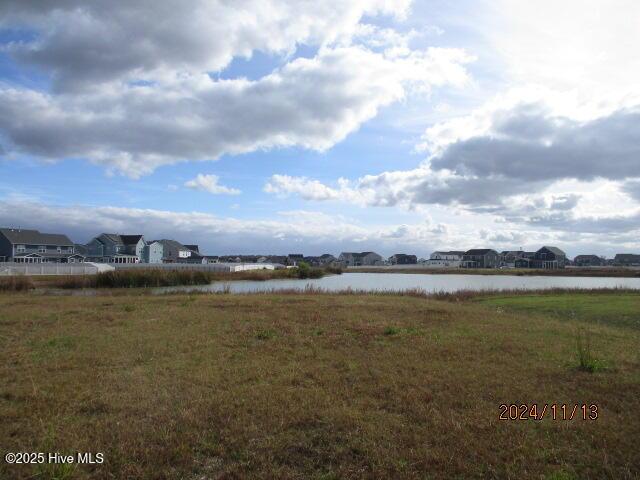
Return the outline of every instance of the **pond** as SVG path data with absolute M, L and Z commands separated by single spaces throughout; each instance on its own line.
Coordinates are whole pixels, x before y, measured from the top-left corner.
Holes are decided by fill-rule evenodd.
M 283 290 L 305 290 L 305 288 L 314 288 L 334 292 L 346 290 L 386 291 L 420 289 L 430 293 L 437 292 L 453 292 L 463 290 L 503 290 L 520 289 L 531 290 L 557 288 L 577 288 L 581 289 L 614 288 L 640 289 L 640 278 L 604 277 L 569 277 L 535 276 L 443 274 L 366 273 L 344 273 L 340 275 L 332 275 L 317 279 L 282 279 L 262 281 L 247 281 L 215 282 L 209 285 L 195 286 L 166 287 L 154 289 L 154 293 L 189 291 L 200 291 L 240 293 L 250 293 Z

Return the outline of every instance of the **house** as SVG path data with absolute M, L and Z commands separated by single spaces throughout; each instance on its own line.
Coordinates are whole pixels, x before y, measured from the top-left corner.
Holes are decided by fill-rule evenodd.
M 320 256 L 305 256 L 304 261 L 310 265 L 316 267 L 320 267 L 332 265 L 336 263 L 337 259 L 333 255 L 329 254 L 324 254 Z
M 566 253 L 557 247 L 549 246 L 544 246 L 537 251 L 533 260 L 533 268 L 550 269 L 563 269 L 566 265 Z
M 499 265 L 500 267 L 513 268 L 515 267 L 516 260 L 522 258 L 524 253 L 521 249 L 516 251 L 504 251 L 500 252 Z
M 358 253 L 354 252 L 342 252 L 338 258 L 341 263 L 348 267 L 353 266 L 370 266 L 381 265 L 383 264 L 383 260 L 381 256 L 374 252 L 362 252 Z
M 415 255 L 399 254 L 395 254 L 387 259 L 391 265 L 402 265 L 417 264 L 417 258 Z
M 0 261 L 23 263 L 75 263 L 84 261 L 84 256 L 75 252 L 75 245 L 66 235 L 58 234 L 42 233 L 36 230 L 8 228 L 0 228 Z
M 499 256 L 498 252 L 492 249 L 471 249 L 464 253 L 461 266 L 465 268 L 496 268 L 499 264 Z
M 534 259 L 537 252 L 531 252 L 523 251 L 519 256 L 514 262 L 514 268 L 534 268 Z
M 192 251 L 196 253 L 199 253 L 199 246 L 194 244 L 188 245 L 183 245 Z
M 168 263 L 203 263 L 203 256 L 177 241 L 168 239 L 162 239 L 149 242 L 145 251 L 145 258 L 147 262 L 151 264 Z
M 266 257 L 266 261 L 263 263 L 270 263 L 275 264 L 286 265 L 287 261 L 287 257 L 283 255 L 270 255 Z
M 606 266 L 606 260 L 596 255 L 579 255 L 574 258 L 574 265 L 580 267 Z
M 429 260 L 424 261 L 424 264 L 430 267 L 440 268 L 447 267 L 451 267 L 455 268 L 460 267 L 464 255 L 464 251 L 436 251 L 431 254 Z
M 215 264 L 219 263 L 219 258 L 218 256 L 210 255 L 203 255 L 202 258 L 202 263 L 205 264 Z
M 304 255 L 302 254 L 289 254 L 287 257 L 286 264 L 290 266 L 295 266 L 299 263 L 304 261 Z
M 614 265 L 619 266 L 640 266 L 640 254 L 624 254 L 616 254 L 614 258 Z
M 123 263 L 127 264 L 144 262 L 145 256 L 145 251 L 146 243 L 142 235 L 124 235 L 109 233 L 102 233 L 87 243 L 86 247 L 87 251 L 87 260 L 99 263 Z

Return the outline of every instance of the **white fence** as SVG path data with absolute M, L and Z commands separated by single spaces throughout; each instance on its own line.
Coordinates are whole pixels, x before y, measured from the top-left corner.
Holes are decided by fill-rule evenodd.
M 99 271 L 112 270 L 113 268 L 107 265 L 103 265 L 90 263 L 24 263 L 0 262 L 0 276 L 21 275 L 90 275 L 98 273 Z
M 171 263 L 157 264 L 139 263 L 137 264 L 112 264 L 117 270 L 132 269 L 151 269 L 174 270 L 188 270 L 211 271 L 234 272 L 252 270 L 272 270 L 285 267 L 281 264 L 263 263 L 219 263 L 203 264 L 195 263 L 191 264 L 187 263 Z

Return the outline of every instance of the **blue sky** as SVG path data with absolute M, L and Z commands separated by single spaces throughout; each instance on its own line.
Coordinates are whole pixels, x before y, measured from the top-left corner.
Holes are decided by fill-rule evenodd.
M 101 232 L 136 233 L 200 244 L 207 253 L 338 253 L 342 250 L 376 250 L 386 255 L 402 251 L 427 256 L 433 249 L 484 246 L 500 249 L 531 248 L 545 244 L 559 245 L 571 254 L 637 251 L 640 214 L 638 116 L 640 68 L 635 49 L 640 8 L 632 2 L 620 1 L 619 9 L 602 9 L 597 2 L 536 3 L 535 8 L 523 0 L 459 2 L 404 0 L 352 2 L 244 1 L 222 8 L 216 2 L 201 0 L 188 9 L 180 2 L 72 2 L 36 9 L 28 2 L 7 2 L 0 9 L 0 224 L 62 231 L 82 243 Z M 162 20 L 171 11 L 173 22 Z

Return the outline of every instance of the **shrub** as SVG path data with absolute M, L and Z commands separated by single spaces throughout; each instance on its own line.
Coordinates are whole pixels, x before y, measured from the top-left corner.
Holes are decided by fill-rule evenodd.
M 311 272 L 311 268 L 309 264 L 305 262 L 299 262 L 297 266 L 297 272 L 298 278 L 304 279 L 309 278 L 310 278 Z

